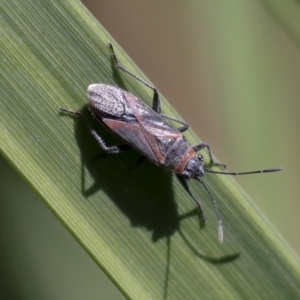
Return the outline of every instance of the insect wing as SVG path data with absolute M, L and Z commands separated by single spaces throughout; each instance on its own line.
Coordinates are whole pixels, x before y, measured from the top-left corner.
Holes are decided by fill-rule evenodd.
M 126 91 L 122 91 L 124 95 L 123 98 L 126 110 L 132 112 L 130 120 L 126 120 L 126 115 L 123 121 L 120 117 L 116 120 L 103 118 L 102 122 L 125 141 L 150 160 L 158 164 L 163 164 L 165 157 L 161 150 L 161 145 L 164 145 L 166 140 L 175 140 L 182 136 L 180 132 L 169 125 L 164 120 L 160 115 L 154 112 L 151 108 L 147 106 L 134 96 Z M 132 119 L 132 114 L 135 118 L 135 120 Z
M 125 97 L 129 105 L 132 110 L 134 115 L 141 127 L 144 133 L 155 136 L 157 139 L 168 138 L 176 139 L 182 135 L 178 130 L 174 128 L 165 121 L 162 116 L 153 111 L 153 110 L 138 99 L 136 97 L 125 91 Z

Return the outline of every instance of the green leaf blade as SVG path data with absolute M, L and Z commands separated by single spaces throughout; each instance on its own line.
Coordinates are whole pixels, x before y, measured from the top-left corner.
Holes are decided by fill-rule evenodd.
M 299 261 L 292 252 L 277 236 L 275 232 L 259 215 L 249 199 L 231 178 L 209 175 L 204 179 L 218 202 L 223 221 L 225 240 L 224 246 L 219 245 L 214 211 L 207 194 L 196 182 L 191 183 L 191 188 L 197 197 L 204 203 L 208 225 L 200 230 L 197 215 L 182 219 L 181 216 L 193 210 L 193 203 L 171 173 L 149 163 L 135 172 L 129 172 L 112 159 L 91 160 L 101 152 L 83 123 L 78 119 L 59 114 L 59 107 L 65 107 L 90 113 L 85 109 L 87 85 L 96 82 L 121 85 L 150 104 L 151 92 L 140 84 L 113 69 L 107 45 L 112 39 L 91 17 L 80 4 L 73 1 L 41 3 L 26 1 L 21 4 L 13 1 L 1 4 L 0 9 L 2 15 L 0 49 L 1 57 L 1 111 L 0 122 L 1 152 L 35 190 L 47 205 L 72 233 L 98 264 L 129 299 L 263 299 L 272 297 L 276 299 L 293 299 L 299 292 Z M 140 75 L 133 65 L 117 48 L 119 59 L 129 68 Z M 113 144 L 116 140 L 90 119 L 109 144 Z M 166 115 L 178 116 L 172 108 L 163 99 L 163 110 Z M 188 133 L 187 138 L 193 145 L 200 142 L 193 133 Z M 134 161 L 134 157 L 130 154 L 124 156 L 125 161 Z

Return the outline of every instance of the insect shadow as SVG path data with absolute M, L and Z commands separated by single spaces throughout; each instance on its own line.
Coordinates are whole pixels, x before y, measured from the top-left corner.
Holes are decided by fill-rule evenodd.
M 147 161 L 141 166 L 132 172 L 130 169 L 138 157 L 138 154 L 132 149 L 116 155 L 102 155 L 103 153 L 97 144 L 84 123 L 80 118 L 74 117 L 75 135 L 80 150 L 81 158 L 81 191 L 84 197 L 88 198 L 102 189 L 115 204 L 128 218 L 132 227 L 141 227 L 145 228 L 152 233 L 152 239 L 154 243 L 161 238 L 172 235 L 178 228 L 178 217 L 176 204 L 174 201 L 172 186 L 172 173 L 166 170 L 162 170 L 158 167 Z M 108 144 L 121 144 L 122 142 L 115 137 L 103 127 L 95 122 L 91 122 L 98 132 Z M 90 122 L 91 118 L 87 107 L 85 105 L 80 111 Z M 89 187 L 86 181 L 87 174 L 92 177 L 93 183 Z M 148 185 L 149 180 L 155 178 L 156 182 L 155 187 Z M 151 173 L 151 179 L 147 176 Z
M 90 133 L 91 128 L 94 128 L 108 145 L 119 145 L 123 143 L 112 135 L 112 134 L 95 122 L 89 127 L 87 123 L 92 123 L 90 115 L 86 105 L 77 113 L 62 108 L 61 111 L 72 113 L 80 117 L 75 117 L 75 136 L 81 152 L 81 190 L 84 197 L 87 198 L 102 189 L 115 204 L 127 217 L 130 221 L 131 226 L 144 228 L 152 233 L 152 241 L 155 242 L 162 238 L 166 238 L 167 244 L 166 276 L 164 288 L 164 299 L 167 299 L 168 284 L 170 268 L 171 248 L 171 236 L 177 231 L 186 244 L 196 256 L 212 264 L 219 264 L 231 262 L 239 257 L 239 254 L 215 258 L 200 253 L 189 240 L 181 229 L 180 224 L 185 218 L 198 217 L 201 228 L 203 224 L 202 216 L 197 208 L 181 216 L 178 215 L 177 206 L 174 200 L 172 181 L 173 177 L 171 171 L 159 167 L 148 161 L 143 166 L 136 170 L 131 172 L 128 170 L 133 166 L 139 155 L 132 150 L 128 151 L 122 151 L 117 155 L 99 155 L 100 149 L 95 140 Z M 122 80 L 118 73 L 114 71 L 113 76 L 118 85 L 126 89 Z M 93 181 L 92 186 L 87 186 L 85 176 L 87 172 L 92 177 Z M 148 174 L 151 174 L 151 179 L 155 178 L 155 185 L 148 185 L 149 179 Z M 85 115 L 84 122 L 81 117 Z M 92 159 L 93 156 L 99 159 Z M 94 153 L 92 155 L 91 148 Z
M 195 217 L 199 219 L 199 224 L 202 224 L 198 210 L 194 209 L 182 216 L 178 214 L 176 201 L 174 201 L 172 172 L 157 166 L 151 162 L 147 161 L 137 169 L 132 171 L 130 169 L 140 155 L 133 150 L 124 151 L 117 155 L 102 155 L 101 150 L 92 136 L 84 122 L 79 117 L 72 117 L 74 121 L 75 133 L 75 137 L 80 150 L 81 160 L 81 192 L 84 197 L 88 198 L 102 189 L 120 210 L 125 214 L 130 221 L 131 226 L 144 228 L 152 233 L 152 241 L 155 242 L 162 238 L 171 237 L 175 232 L 179 232 L 185 242 L 192 251 L 199 257 L 213 263 L 225 262 L 224 258 L 211 258 L 198 253 L 196 249 L 193 249 L 192 245 L 184 235 L 180 228 L 180 222 L 188 218 Z M 87 106 L 85 106 L 79 111 L 90 121 L 97 131 L 107 143 L 113 145 L 122 143 L 119 139 L 115 137 L 102 126 L 91 118 Z M 93 182 L 89 187 L 86 181 L 86 175 L 92 178 Z M 155 177 L 155 184 L 153 189 L 153 184 L 147 184 Z M 147 177 L 151 173 L 151 178 Z

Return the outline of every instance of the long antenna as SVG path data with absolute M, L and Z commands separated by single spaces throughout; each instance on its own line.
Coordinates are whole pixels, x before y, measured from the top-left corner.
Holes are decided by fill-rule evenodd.
M 245 175 L 249 174 L 266 173 L 275 172 L 283 170 L 283 168 L 276 168 L 260 170 L 244 172 L 230 172 L 214 171 L 210 169 L 204 168 L 205 171 L 211 173 L 227 175 Z
M 218 231 L 219 241 L 222 245 L 223 239 L 223 232 L 222 223 L 216 201 L 212 195 L 210 191 L 203 181 L 202 181 L 200 177 L 195 177 L 195 179 L 201 183 L 210 197 L 212 201 L 215 208 L 216 215 L 218 224 Z M 249 174 L 266 173 L 275 172 L 283 170 L 283 168 L 275 168 L 269 169 L 259 170 L 244 172 L 228 172 L 214 171 L 210 169 L 204 168 L 205 171 L 211 173 L 226 175 L 245 175 Z
M 223 241 L 223 232 L 222 223 L 219 212 L 218 207 L 216 201 L 213 197 L 210 191 L 204 183 L 199 177 L 195 177 L 195 179 L 201 183 L 210 197 L 214 205 L 217 219 L 218 223 L 218 233 L 219 241 L 222 245 Z

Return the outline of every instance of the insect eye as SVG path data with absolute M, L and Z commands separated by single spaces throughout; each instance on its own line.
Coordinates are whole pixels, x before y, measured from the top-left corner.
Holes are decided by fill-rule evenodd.
M 200 154 L 198 154 L 198 159 L 201 161 L 203 161 L 203 156 Z

